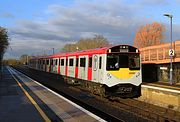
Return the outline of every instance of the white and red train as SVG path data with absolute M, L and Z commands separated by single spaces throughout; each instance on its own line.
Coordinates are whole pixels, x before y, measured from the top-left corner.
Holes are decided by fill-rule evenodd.
M 141 85 L 142 81 L 141 70 L 140 53 L 138 49 L 132 46 L 126 45 L 119 45 L 115 46 L 105 47 L 101 48 L 81 51 L 66 53 L 60 53 L 52 55 L 46 56 L 35 57 L 29 60 L 29 67 L 34 69 L 43 71 L 57 74 L 62 75 L 65 80 L 69 83 L 79 84 L 87 88 L 92 92 L 96 94 L 103 95 L 108 95 L 124 97 L 139 97 L 141 94 Z

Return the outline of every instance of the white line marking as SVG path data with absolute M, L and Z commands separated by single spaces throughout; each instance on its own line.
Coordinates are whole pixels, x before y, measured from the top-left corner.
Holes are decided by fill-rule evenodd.
M 142 85 L 141 86 L 141 87 L 154 89 L 159 90 L 171 92 L 180 94 L 180 91 L 178 90 L 169 89 L 165 88 L 162 88 L 154 86 Z
M 17 72 L 22 75 L 23 75 L 37 84 L 41 86 L 47 90 L 51 92 L 62 99 L 63 99 L 72 105 L 76 107 L 90 116 L 101 122 L 107 122 L 107 121 L 90 112 L 82 107 L 71 101 L 64 97 L 60 95 L 54 91 L 50 89 L 38 82 L 27 76 L 16 70 L 16 72 Z M 14 68 L 13 70 L 15 70 Z

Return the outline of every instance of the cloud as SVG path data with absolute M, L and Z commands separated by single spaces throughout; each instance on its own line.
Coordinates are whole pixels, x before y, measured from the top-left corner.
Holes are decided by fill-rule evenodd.
M 15 18 L 13 14 L 11 13 L 5 12 L 7 13 L 2 13 L 0 16 L 4 18 L 11 18 L 9 19 Z
M 76 41 L 83 37 L 83 38 L 92 36 L 95 34 L 101 34 L 108 39 L 111 43 L 116 44 L 120 44 L 120 43 L 133 45 L 133 40 L 136 32 L 139 27 L 148 23 L 153 22 L 153 18 L 148 19 L 144 16 L 137 13 L 142 13 L 142 6 L 137 3 L 139 2 L 134 2 L 134 4 L 127 4 L 122 0 L 95 0 L 89 1 L 77 0 L 72 4 L 68 6 L 62 6 L 58 4 L 49 5 L 45 11 L 44 9 L 44 15 L 46 19 L 42 19 L 40 20 L 35 18 L 32 20 L 18 20 L 15 28 L 9 28 L 12 42 L 11 43 L 14 48 L 16 55 L 21 56 L 22 52 L 28 54 L 33 54 L 39 52 L 43 53 L 43 50 L 47 50 L 54 48 L 59 49 L 63 47 L 63 45 L 69 42 Z M 158 1 L 153 0 L 150 2 L 142 0 L 142 3 L 147 5 L 158 4 L 163 4 L 163 0 L 156 0 Z
M 152 6 L 153 5 L 158 6 L 161 5 L 159 6 L 163 5 L 167 5 L 171 2 L 164 0 L 141 0 L 140 3 L 144 5 Z

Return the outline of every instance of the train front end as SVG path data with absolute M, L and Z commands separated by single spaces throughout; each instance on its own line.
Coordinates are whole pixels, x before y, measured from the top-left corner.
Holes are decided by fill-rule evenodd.
M 126 45 L 120 45 L 118 46 L 112 47 L 107 50 L 106 61 L 106 70 L 105 74 L 104 81 L 107 87 L 106 88 L 106 94 L 108 94 L 112 96 L 117 96 L 127 98 L 133 98 L 141 96 L 141 85 L 142 81 L 141 70 L 140 53 L 138 49 L 134 47 Z

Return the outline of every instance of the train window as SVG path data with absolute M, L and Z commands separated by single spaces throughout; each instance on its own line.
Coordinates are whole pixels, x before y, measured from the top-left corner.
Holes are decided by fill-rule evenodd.
M 73 66 L 73 59 L 69 59 L 69 66 Z
M 99 69 L 101 69 L 102 61 L 102 57 L 99 57 Z
M 61 60 L 59 58 L 59 65 L 60 67 Z
M 97 65 L 98 59 L 97 55 L 94 55 L 93 61 L 94 63 L 93 70 L 96 71 L 98 67 L 97 68 L 98 63 Z
M 132 71 L 134 69 L 135 70 L 140 69 L 140 59 L 139 55 L 133 54 L 135 55 L 130 55 L 129 58 L 129 67 Z
M 56 66 L 58 63 L 58 59 L 56 59 L 55 64 Z
M 76 67 L 78 67 L 79 58 L 76 58 Z
M 80 67 L 85 67 L 86 61 L 85 59 L 87 58 L 80 58 Z
M 53 60 L 51 58 L 51 65 L 53 65 Z
M 47 65 L 49 65 L 49 60 L 47 60 Z
M 68 59 L 66 59 L 66 66 L 68 66 Z
M 128 64 L 129 60 L 128 62 L 129 58 L 128 55 L 120 55 L 119 58 L 119 68 L 128 68 L 129 67 Z
M 61 59 L 61 66 L 64 66 L 64 59 Z
M 106 69 L 109 70 L 118 70 L 119 68 L 119 55 L 112 54 L 108 54 L 107 57 L 107 64 Z
M 89 67 L 92 67 L 92 57 L 90 57 L 89 60 Z

